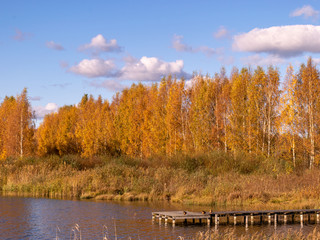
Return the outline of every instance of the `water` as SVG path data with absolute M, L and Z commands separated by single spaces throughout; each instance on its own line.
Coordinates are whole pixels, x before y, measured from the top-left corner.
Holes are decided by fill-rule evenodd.
M 189 226 L 177 225 L 173 228 L 171 224 L 166 225 L 162 222 L 160 226 L 158 222 L 153 223 L 151 217 L 151 212 L 155 211 L 172 210 L 183 210 L 182 206 L 163 203 L 121 202 L 91 201 L 55 200 L 56 199 L 33 198 L 14 197 L 0 196 L 0 239 L 54 239 L 57 237 L 60 239 L 73 239 L 75 233 L 79 238 L 80 232 L 75 229 L 75 224 L 79 224 L 82 239 L 103 239 L 103 236 L 107 234 L 108 239 L 142 239 L 176 239 L 180 236 L 186 239 L 192 239 L 200 231 L 215 231 L 215 226 L 209 227 L 205 225 L 187 225 Z M 279 233 L 291 230 L 300 230 L 300 224 L 294 224 L 292 225 L 278 225 L 275 229 L 275 225 L 251 226 L 246 230 L 244 226 L 219 226 L 218 231 L 223 232 L 227 229 L 233 229 L 236 234 L 252 234 L 256 232 L 262 232 L 270 235 L 276 231 Z M 313 230 L 316 225 L 311 224 L 303 226 L 302 231 L 308 233 Z M 198 207 L 183 207 L 190 211 L 199 211 Z

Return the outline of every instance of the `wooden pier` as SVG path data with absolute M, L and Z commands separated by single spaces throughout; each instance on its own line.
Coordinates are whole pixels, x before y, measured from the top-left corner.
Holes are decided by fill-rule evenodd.
M 302 227 L 305 222 L 309 223 L 313 223 L 320 224 L 320 209 L 299 209 L 297 210 L 276 210 L 254 211 L 228 211 L 206 212 L 173 211 L 152 212 L 152 217 L 153 221 L 159 220 L 160 225 L 163 219 L 165 223 L 171 222 L 173 226 L 178 222 L 195 224 L 200 222 L 200 224 L 205 222 L 209 225 L 213 224 L 213 222 L 216 227 L 220 224 L 231 224 L 235 225 L 242 224 L 247 227 L 250 223 L 251 225 L 258 224 L 272 223 L 275 225 L 279 224 L 296 223 L 300 223 Z

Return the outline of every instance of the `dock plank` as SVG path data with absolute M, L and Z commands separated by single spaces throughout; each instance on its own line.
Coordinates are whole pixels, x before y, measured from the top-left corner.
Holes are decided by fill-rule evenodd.
M 294 223 L 294 215 L 300 215 L 300 223 L 303 224 L 303 215 L 308 213 L 308 221 L 310 221 L 310 213 L 315 215 L 313 219 L 316 223 L 320 223 L 320 209 L 291 209 L 287 210 L 264 210 L 242 211 L 225 211 L 203 212 L 179 211 L 164 211 L 152 212 L 153 219 L 159 218 L 159 223 L 163 219 L 167 220 L 171 220 L 174 225 L 176 220 L 182 220 L 186 221 L 192 218 L 194 223 L 197 219 L 201 222 L 202 219 L 207 219 L 208 224 L 210 224 L 214 218 L 215 225 L 219 225 L 219 218 L 224 216 L 229 224 L 229 217 L 234 217 L 234 224 L 236 224 L 236 217 L 241 217 L 241 216 L 246 218 L 245 223 L 247 224 L 248 216 L 251 216 L 252 223 L 254 223 L 254 219 L 253 216 L 260 216 L 260 224 L 264 217 L 268 216 L 268 222 L 272 221 L 277 222 L 278 217 L 282 215 L 287 216 L 291 215 Z M 286 216 L 283 221 L 287 222 Z M 275 219 L 271 220 L 271 215 Z

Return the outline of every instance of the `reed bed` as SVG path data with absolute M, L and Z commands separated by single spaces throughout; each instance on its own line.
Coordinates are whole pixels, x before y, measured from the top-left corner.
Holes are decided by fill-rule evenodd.
M 291 169 L 288 162 L 272 159 L 267 159 L 260 157 L 242 156 L 236 157 L 221 153 L 213 153 L 204 155 L 184 156 L 177 156 L 170 158 L 159 157 L 150 159 L 134 159 L 126 157 L 103 156 L 87 159 L 83 159 L 75 155 L 61 157 L 53 156 L 43 158 L 9 159 L 0 163 L 0 189 L 3 194 L 20 194 L 43 197 L 64 198 L 75 198 L 105 200 L 147 201 L 162 200 L 185 204 L 215 206 L 226 206 L 230 209 L 234 208 L 251 209 L 286 208 L 319 208 L 320 190 L 320 171 L 317 167 L 313 170 Z
M 270 236 L 262 232 L 262 233 L 257 232 L 257 233 L 250 235 L 242 235 L 238 236 L 233 232 L 235 231 L 226 231 L 221 233 L 213 231 L 201 232 L 198 233 L 195 239 L 196 240 L 251 240 L 319 240 L 320 238 L 320 234 L 319 230 L 315 228 L 311 233 L 305 234 L 304 234 L 300 231 L 292 231 L 290 230 L 286 232 L 282 233 L 277 233 L 275 232 Z

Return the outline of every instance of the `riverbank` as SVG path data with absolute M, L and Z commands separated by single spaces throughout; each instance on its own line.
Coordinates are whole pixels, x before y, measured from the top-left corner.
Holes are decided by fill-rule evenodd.
M 26 194 L 37 196 L 60 198 L 73 198 L 105 200 L 146 201 L 161 200 L 194 205 L 219 206 L 227 206 L 231 208 L 256 209 L 320 208 L 319 200 L 320 196 L 320 169 L 295 171 L 285 162 L 256 157 L 252 158 L 247 156 L 232 156 L 220 153 L 212 153 L 207 155 L 189 156 L 178 156 L 171 158 L 135 159 L 124 157 L 117 157 L 105 156 L 87 159 L 83 159 L 75 155 L 71 155 L 62 157 L 54 156 L 43 158 L 9 159 L 1 163 L 0 178 L 0 188 L 3 193 Z

